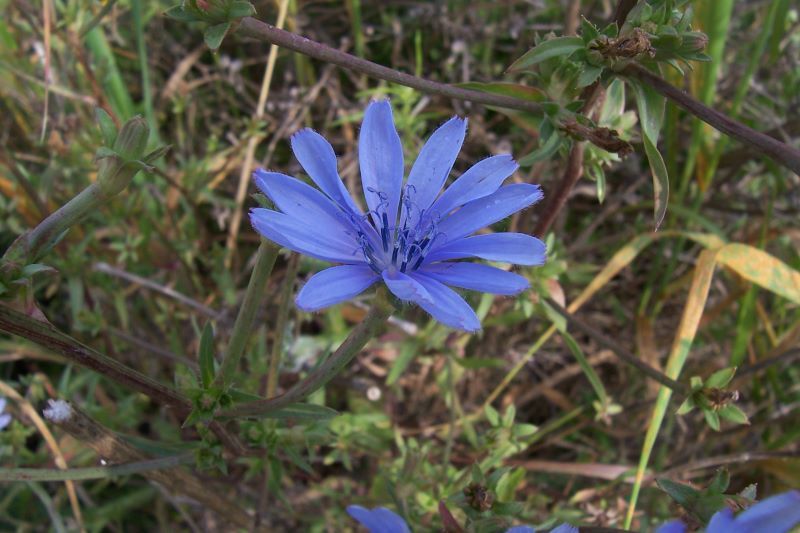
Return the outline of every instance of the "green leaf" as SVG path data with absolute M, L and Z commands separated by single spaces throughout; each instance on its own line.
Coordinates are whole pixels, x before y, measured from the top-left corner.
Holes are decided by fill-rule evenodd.
M 279 410 L 254 416 L 258 418 L 287 419 L 314 420 L 325 420 L 333 418 L 339 415 L 337 411 L 328 407 L 316 404 L 302 403 L 293 403 Z
M 212 51 L 216 51 L 220 47 L 221 43 L 231 26 L 231 22 L 225 22 L 207 28 L 204 33 L 204 40 L 206 44 Z
M 727 386 L 735 375 L 737 368 L 735 367 L 728 368 L 725 368 L 715 372 L 705 381 L 705 386 L 709 388 L 716 388 L 721 389 Z
M 578 344 L 570 334 L 563 330 L 561 334 L 567 346 L 572 353 L 587 378 L 595 391 L 602 406 L 607 405 L 609 397 L 599 377 L 586 358 Z
M 58 271 L 52 267 L 48 265 L 37 263 L 32 263 L 34 264 L 29 264 L 23 267 L 20 273 L 22 278 L 29 278 L 38 273 L 46 272 L 53 273 Z
M 546 94 L 540 89 L 533 87 L 514 83 L 504 82 L 494 82 L 488 83 L 470 82 L 455 84 L 459 87 L 497 95 L 507 96 L 535 102 L 542 102 L 546 100 Z
M 486 405 L 484 409 L 487 419 L 492 426 L 497 427 L 500 421 L 499 413 L 490 405 Z
M 202 333 L 199 346 L 198 357 L 201 375 L 201 380 L 204 388 L 209 388 L 214 380 L 215 371 L 214 362 L 214 344 L 213 346 L 214 334 L 213 329 L 210 323 L 206 323 Z
M 254 15 L 256 14 L 256 10 L 254 6 L 249 2 L 241 0 L 238 0 L 231 3 L 228 12 L 229 19 L 236 19 Z
M 563 141 L 560 135 L 554 132 L 540 147 L 519 160 L 519 164 L 522 166 L 528 166 L 539 161 L 548 159 L 556 153 L 560 147 Z
M 596 81 L 599 78 L 603 71 L 603 66 L 595 66 L 586 64 L 583 68 L 577 80 L 577 87 L 582 88 L 590 85 Z
M 507 70 L 507 72 L 518 72 L 551 58 L 562 56 L 568 56 L 578 50 L 586 48 L 583 40 L 579 37 L 564 36 L 544 41 L 531 49 L 514 62 Z
M 684 507 L 688 507 L 699 497 L 700 492 L 690 486 L 672 481 L 668 479 L 656 479 L 656 483 L 659 488 L 665 492 L 677 503 Z
M 730 476 L 728 470 L 724 467 L 718 469 L 715 473 L 714 477 L 707 487 L 703 490 L 706 494 L 723 494 L 728 488 L 730 481 Z
M 184 8 L 182 4 L 171 7 L 163 14 L 172 19 L 183 22 L 192 22 L 202 20 L 194 14 Z
M 684 401 L 679 408 L 676 413 L 678 415 L 683 415 L 687 414 L 693 410 L 696 406 L 696 405 L 692 396 L 688 396 Z
M 419 353 L 419 342 L 411 341 L 402 345 L 398 356 L 393 363 L 386 380 L 386 385 L 392 385 L 399 379 L 413 359 L 416 354 Z
M 705 419 L 707 423 L 713 430 L 718 431 L 720 430 L 720 420 L 718 412 L 712 409 L 704 409 L 703 412 Z
M 106 147 L 113 147 L 117 134 L 117 129 L 115 123 L 107 112 L 101 108 L 95 108 L 95 115 L 103 138 L 103 142 Z
M 98 160 L 106 158 L 115 157 L 119 157 L 116 151 L 111 148 L 104 146 L 97 148 L 95 155 L 95 159 Z
M 667 209 L 669 194 L 669 176 L 663 159 L 657 148 L 658 139 L 663 119 L 665 99 L 648 86 L 635 82 L 631 82 L 636 98 L 639 115 L 643 143 L 653 178 L 654 198 L 654 223 L 656 231 L 663 220 Z
M 749 425 L 749 420 L 747 416 L 739 407 L 734 404 L 727 404 L 719 409 L 718 413 L 720 417 L 736 424 L 745 425 Z

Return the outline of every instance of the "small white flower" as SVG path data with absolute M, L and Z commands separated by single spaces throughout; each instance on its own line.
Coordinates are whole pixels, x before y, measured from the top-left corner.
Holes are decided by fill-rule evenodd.
M 71 416 L 72 410 L 68 402 L 61 400 L 48 399 L 48 407 L 44 409 L 43 414 L 49 420 L 56 423 L 61 423 L 67 421 Z

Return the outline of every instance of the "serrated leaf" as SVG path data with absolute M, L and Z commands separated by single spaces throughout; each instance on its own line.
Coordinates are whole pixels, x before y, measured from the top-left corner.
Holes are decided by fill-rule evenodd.
M 736 366 L 719 370 L 713 373 L 705 382 L 705 386 L 709 388 L 716 388 L 721 389 L 727 386 L 735 375 L 737 369 Z
M 547 40 L 534 47 L 517 59 L 507 70 L 507 72 L 518 72 L 549 59 L 561 56 L 568 56 L 578 50 L 586 48 L 581 37 L 564 36 Z
M 103 138 L 103 142 L 106 147 L 112 147 L 116 139 L 117 133 L 116 125 L 113 120 L 107 112 L 101 108 L 95 108 L 95 115 Z
M 198 353 L 198 358 L 201 375 L 201 380 L 204 388 L 209 388 L 214 380 L 215 371 L 214 362 L 214 334 L 213 329 L 210 323 L 206 323 L 201 336 Z
M 207 28 L 204 33 L 204 40 L 206 44 L 212 51 L 216 51 L 220 46 L 224 38 L 231 26 L 231 22 L 224 22 Z
M 720 417 L 736 424 L 745 425 L 749 425 L 749 419 L 745 413 L 737 406 L 733 404 L 727 404 L 719 409 L 718 413 Z

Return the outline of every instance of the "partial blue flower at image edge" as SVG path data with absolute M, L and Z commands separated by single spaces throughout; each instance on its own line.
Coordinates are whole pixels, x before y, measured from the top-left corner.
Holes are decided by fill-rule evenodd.
M 519 166 L 510 155 L 495 155 L 473 165 L 441 193 L 465 138 L 467 121 L 455 116 L 437 129 L 423 146 L 404 183 L 404 152 L 394 125 L 391 106 L 386 100 L 373 102 L 367 107 L 359 137 L 359 158 L 362 184 L 368 212 L 361 211 L 341 181 L 333 148 L 322 136 L 310 129 L 301 130 L 291 138 L 292 151 L 318 189 L 287 175 L 259 169 L 253 175 L 256 184 L 278 210 L 255 208 L 250 211 L 252 226 L 264 237 L 291 250 L 327 262 L 340 264 L 314 274 L 300 291 L 295 301 L 302 310 L 316 311 L 352 298 L 380 281 L 400 300 L 417 304 L 444 325 L 467 331 L 480 330 L 480 320 L 464 299 L 449 287 L 512 296 L 530 287 L 525 277 L 488 265 L 456 260 L 477 259 L 521 265 L 542 265 L 547 252 L 542 241 L 529 235 L 509 232 L 479 234 L 475 233 L 539 201 L 543 197 L 540 187 L 525 183 L 502 185 Z
M 753 505 L 744 511 L 735 516 L 732 510 L 727 508 L 714 514 L 705 530 L 705 533 L 787 533 L 794 527 L 800 524 L 800 491 L 794 490 L 770 497 Z M 688 530 L 683 522 L 676 520 L 663 525 L 655 533 L 686 533 Z
M 411 530 L 404 519 L 389 509 L 382 507 L 371 509 L 356 505 L 351 505 L 346 508 L 349 515 L 362 525 L 368 529 L 369 533 L 410 533 Z M 567 524 L 563 524 L 551 530 L 551 533 L 578 533 L 578 528 Z M 536 533 L 534 527 L 522 525 L 509 528 L 505 533 Z
M 11 422 L 12 418 L 10 414 L 4 412 L 7 402 L 6 398 L 0 396 L 0 431 L 6 428 Z

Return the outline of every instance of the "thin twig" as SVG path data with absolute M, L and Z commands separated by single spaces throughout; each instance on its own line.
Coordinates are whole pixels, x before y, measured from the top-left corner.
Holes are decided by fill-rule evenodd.
M 627 67 L 622 73 L 637 79 L 647 84 L 663 96 L 723 133 L 757 149 L 759 153 L 764 154 L 800 176 L 800 150 L 790 146 L 734 120 L 722 113 L 706 106 L 692 97 L 684 91 L 672 85 L 659 76 L 643 67 L 635 64 Z
M 373 77 L 413 88 L 425 93 L 434 94 L 481 104 L 533 112 L 542 111 L 538 103 L 520 99 L 461 88 L 413 76 L 351 55 L 293 33 L 285 31 L 250 17 L 245 17 L 241 21 L 237 31 L 240 35 L 271 43 L 338 66 Z
M 600 345 L 610 350 L 620 359 L 627 364 L 634 367 L 649 377 L 676 392 L 687 395 L 691 393 L 691 388 L 684 384 L 674 380 L 650 366 L 634 355 L 628 352 L 627 350 L 612 339 L 569 312 L 553 300 L 548 298 L 547 303 L 568 321 L 568 323 L 588 335 Z

